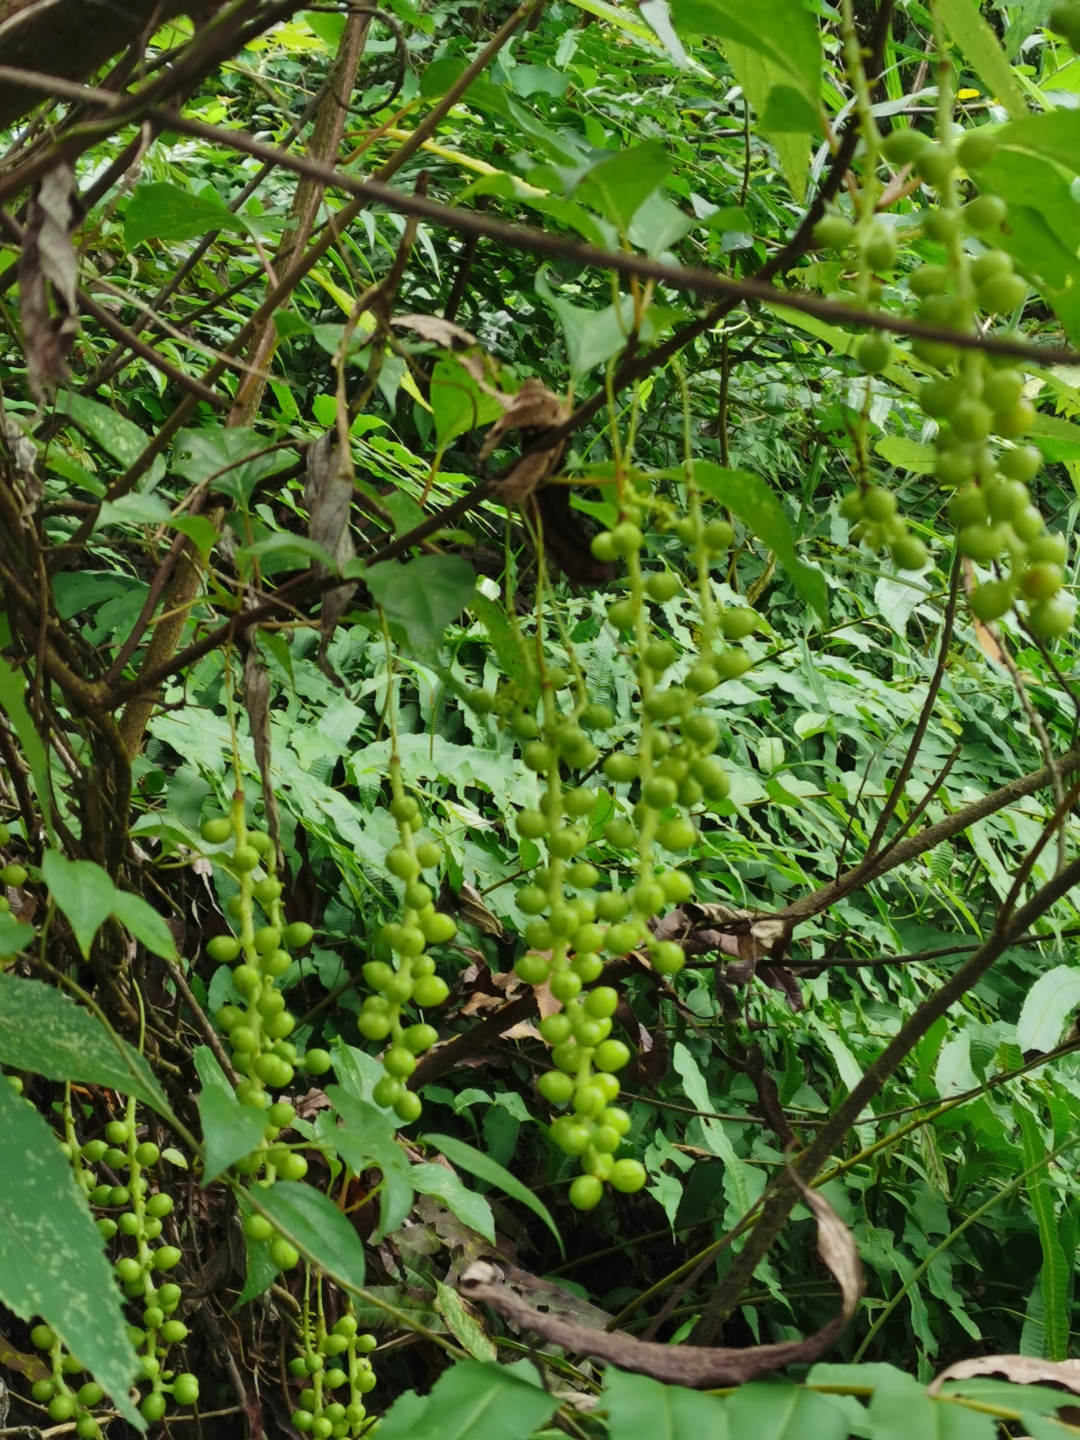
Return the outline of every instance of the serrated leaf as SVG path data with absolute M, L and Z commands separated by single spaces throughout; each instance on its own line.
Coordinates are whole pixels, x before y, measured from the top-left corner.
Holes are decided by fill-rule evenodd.
M 622 1372 L 612 1367 L 605 1372 L 602 1402 L 609 1412 L 610 1440 L 638 1440 L 643 1435 L 651 1440 L 728 1440 L 729 1425 L 724 1403 L 721 1399 L 682 1387 L 664 1384 L 645 1376 Z
M 69 861 L 56 850 L 47 850 L 43 858 L 42 873 L 54 901 L 70 923 L 84 958 L 88 958 L 93 940 L 98 930 L 114 909 L 118 893 L 104 868 L 90 861 Z
M 328 1131 L 343 1160 L 358 1174 L 371 1164 L 382 1171 L 383 1183 L 379 1193 L 380 1217 L 378 1229 L 373 1237 L 376 1243 L 399 1226 L 411 1209 L 413 1196 L 409 1162 L 396 1140 L 394 1127 L 384 1114 L 373 1106 L 357 1099 L 340 1086 L 331 1084 L 326 1091 L 327 1097 L 344 1124 Z
M 201 1091 L 198 1102 L 205 1152 L 205 1160 L 202 1184 L 206 1185 L 216 1179 L 237 1161 L 258 1147 L 263 1138 L 266 1122 L 264 1112 L 241 1104 L 230 1091 L 226 1093 L 215 1084 Z
M 425 1142 L 440 1150 L 455 1166 L 495 1186 L 531 1210 L 548 1226 L 564 1254 L 563 1242 L 551 1214 L 540 1200 L 520 1181 L 502 1166 L 480 1151 L 457 1138 L 436 1134 L 423 1137 Z
M 26 1321 L 39 1316 L 57 1332 L 70 1352 L 78 1355 L 126 1418 L 140 1430 L 146 1429 L 127 1393 L 138 1371 L 137 1359 L 126 1330 L 121 1297 L 99 1233 L 53 1131 L 27 1101 L 16 1095 L 9 1086 L 0 1082 L 0 1301 Z
M 1080 1003 L 1080 967 L 1060 965 L 1039 976 L 1026 995 L 1017 1024 L 1017 1043 L 1022 1051 L 1049 1052 L 1059 1043 L 1069 1018 Z
M 172 1114 L 162 1091 L 145 1059 L 123 1040 L 110 1034 L 95 1016 L 58 991 L 39 981 L 0 973 L 0 1063 L 59 1081 L 71 1080 L 99 1084 L 142 1099 L 167 1118 Z
M 311 1263 L 344 1288 L 358 1290 L 363 1287 L 365 1276 L 365 1255 L 360 1239 L 350 1222 L 326 1195 L 312 1186 L 299 1182 L 279 1181 L 273 1185 L 252 1187 L 248 1194 L 253 1208 L 269 1218 L 281 1234 Z
M 554 1411 L 558 1403 L 557 1397 L 508 1373 L 505 1368 L 472 1360 L 458 1363 L 441 1375 L 428 1397 L 419 1397 L 413 1392 L 404 1392 L 379 1423 L 379 1440 L 526 1440 Z
M 800 596 L 815 609 L 824 622 L 828 620 L 827 590 L 824 576 L 799 558 L 790 524 L 777 497 L 767 482 L 749 472 L 728 470 L 709 462 L 698 460 L 694 462 L 694 477 L 699 486 L 737 516 L 760 541 L 776 555 L 777 560 L 789 576 Z M 680 472 L 671 472 L 670 478 L 680 478 Z
M 174 959 L 177 953 L 174 940 L 163 917 L 143 898 L 130 892 L 116 892 L 112 914 L 152 953 L 165 958 Z
M 422 1163 L 411 1166 L 411 1182 L 415 1191 L 440 1199 L 457 1218 L 494 1244 L 495 1240 L 494 1221 L 490 1205 L 484 1196 L 468 1189 L 453 1172 L 443 1165 L 431 1163 Z

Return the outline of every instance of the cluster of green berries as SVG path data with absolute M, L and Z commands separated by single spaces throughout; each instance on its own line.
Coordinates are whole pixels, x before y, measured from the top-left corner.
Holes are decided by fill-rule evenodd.
M 294 1428 L 303 1434 L 310 1434 L 317 1440 L 342 1440 L 346 1437 L 358 1437 L 372 1426 L 373 1420 L 367 1416 L 363 1398 L 377 1383 L 368 1355 L 377 1347 L 377 1339 L 371 1334 L 358 1334 L 358 1324 L 353 1313 L 345 1313 L 328 1332 L 319 1324 L 305 1334 L 302 1352 L 289 1362 L 289 1371 L 303 1386 L 291 1418 Z
M 426 952 L 429 945 L 447 944 L 457 932 L 454 918 L 435 908 L 433 890 L 422 880 L 422 873 L 438 865 L 443 853 L 433 841 L 416 842 L 416 833 L 424 824 L 417 800 L 404 794 L 398 762 L 391 763 L 393 794 L 390 809 L 398 827 L 399 842 L 386 853 L 386 865 L 391 874 L 404 884 L 402 919 L 384 924 L 378 938 L 391 954 L 393 963 L 377 959 L 364 963 L 363 976 L 375 993 L 365 998 L 357 1024 L 362 1035 L 373 1042 L 390 1041 L 382 1056 L 383 1074 L 374 1087 L 373 1097 L 378 1104 L 392 1108 L 403 1123 L 417 1120 L 423 1108 L 419 1095 L 407 1088 L 407 1080 L 415 1069 L 418 1057 L 438 1040 L 436 1028 L 422 1020 L 408 1023 L 403 1007 L 411 1004 L 422 1010 L 441 1006 L 449 996 L 449 985 L 436 973 L 436 960 Z
M 10 903 L 2 892 L 2 887 L 22 888 L 29 876 L 25 867 L 16 861 L 0 865 L 0 913 L 10 913 Z M 10 829 L 6 824 L 0 823 L 0 850 L 5 849 L 10 843 L 12 838 Z
M 898 513 L 896 498 L 890 490 L 880 486 L 871 486 L 863 490 L 852 490 L 843 497 L 840 506 L 840 513 L 852 523 L 851 538 L 854 543 L 864 543 L 875 553 L 886 547 L 899 569 L 920 570 L 928 563 L 928 552 L 923 542 L 909 532 L 906 522 Z
M 116 1278 L 128 1300 L 139 1307 L 141 1324 L 127 1327 L 130 1339 L 140 1353 L 141 1378 L 150 1385 L 139 1406 L 147 1421 L 159 1421 L 166 1412 L 168 1393 L 178 1405 L 193 1405 L 198 1397 L 197 1377 L 165 1368 L 169 1348 L 186 1340 L 189 1328 L 174 1316 L 183 1296 L 179 1284 L 165 1278 L 182 1261 L 182 1251 L 172 1244 L 158 1244 L 164 1220 L 173 1210 L 173 1198 L 160 1190 L 152 1192 L 145 1171 L 152 1171 L 162 1157 L 155 1142 L 137 1137 L 135 1100 L 129 1100 L 125 1118 L 108 1121 L 103 1137 L 75 1146 L 72 1129 L 60 1147 L 74 1165 L 77 1178 L 94 1208 L 114 1212 L 100 1216 L 95 1223 L 105 1242 L 113 1242 L 118 1252 L 114 1262 Z M 83 1369 L 68 1356 L 54 1371 L 53 1379 L 34 1386 L 34 1398 L 49 1401 L 50 1416 L 57 1421 L 74 1418 L 80 1440 L 86 1440 L 98 1434 L 90 1409 L 101 1400 L 101 1389 L 91 1381 L 74 1393 L 60 1381 L 60 1371 Z M 36 1328 L 34 1343 L 59 1355 L 57 1343 L 46 1326 Z M 124 1178 L 118 1183 L 98 1179 L 97 1168 L 103 1166 Z
M 214 1018 L 229 1040 L 234 1068 L 244 1077 L 236 1091 L 240 1102 L 260 1109 L 271 1106 L 270 1090 L 284 1091 L 292 1085 L 299 1065 L 311 1075 L 325 1074 L 331 1062 L 326 1050 L 312 1049 L 299 1059 L 295 1045 L 288 1039 L 295 1027 L 295 1018 L 287 1009 L 285 997 L 275 983 L 292 965 L 292 951 L 310 944 L 314 931 L 306 922 L 285 923 L 281 901 L 283 886 L 277 875 L 273 842 L 268 835 L 245 827 L 242 794 L 234 803 L 232 817 L 212 817 L 202 824 L 201 835 L 208 844 L 224 845 L 232 841 L 232 850 L 212 857 L 237 880 L 239 888 L 226 907 L 239 925 L 239 933 L 212 937 L 205 948 L 209 958 L 220 964 L 235 964 L 231 981 L 245 1005 L 226 1004 Z M 287 1179 L 301 1179 L 303 1158 L 296 1155 L 281 1173 Z M 260 1151 L 239 1165 L 243 1173 L 256 1173 L 265 1157 Z M 256 901 L 268 923 L 256 926 Z M 283 1128 L 281 1121 L 270 1123 L 273 1131 Z
M 31 1329 L 31 1342 L 37 1348 L 48 1353 L 52 1373 L 50 1377 L 37 1380 L 31 1385 L 31 1397 L 37 1403 L 47 1406 L 50 1419 L 58 1424 L 73 1423 L 78 1440 L 96 1440 L 102 1433 L 99 1423 L 92 1412 L 104 1400 L 104 1390 L 94 1380 L 76 1381 L 75 1377 L 83 1375 L 86 1368 L 77 1357 L 64 1353 L 58 1337 L 48 1325 L 40 1322 Z

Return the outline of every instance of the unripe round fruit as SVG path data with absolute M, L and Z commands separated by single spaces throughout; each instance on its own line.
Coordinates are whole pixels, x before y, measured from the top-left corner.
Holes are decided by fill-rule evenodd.
M 994 417 L 994 429 L 997 434 L 1006 439 L 1014 439 L 1029 432 L 1035 423 L 1036 414 L 1032 401 L 1022 396 L 1015 404 L 1004 410 L 999 411 Z
M 582 723 L 593 729 L 609 729 L 614 722 L 614 715 L 609 706 L 601 703 L 591 703 L 585 707 L 581 717 Z
M 207 943 L 206 950 L 209 957 L 217 963 L 227 963 L 236 959 L 240 953 L 241 945 L 237 937 L 230 935 L 219 935 L 214 937 Z
M 111 1146 L 126 1146 L 131 1134 L 130 1127 L 126 1121 L 110 1121 L 105 1128 L 105 1137 Z
M 999 456 L 998 467 L 1002 474 L 1011 479 L 1027 482 L 1033 479 L 1043 464 L 1042 452 L 1033 446 L 1027 445 L 1006 450 Z
M 594 1019 L 603 1019 L 614 1015 L 618 1005 L 618 993 L 613 987 L 601 986 L 590 992 L 584 1003 L 585 1012 Z
M 627 954 L 638 944 L 639 932 L 635 925 L 627 923 L 618 923 L 611 926 L 605 935 L 605 949 L 614 954 Z
M 650 598 L 657 602 L 665 602 L 670 600 L 678 594 L 682 587 L 679 577 L 671 571 L 664 571 L 649 576 L 645 584 L 646 591 Z
M 550 770 L 555 763 L 555 755 L 552 749 L 542 741 L 536 740 L 525 743 L 522 749 L 522 760 L 527 769 L 537 772 Z
M 1024 375 L 1013 367 L 989 372 L 984 379 L 983 396 L 987 403 L 996 411 L 1009 410 L 1021 397 L 1024 381 Z
M 837 215 L 827 215 L 817 222 L 812 231 L 812 239 L 815 246 L 822 249 L 841 250 L 851 245 L 855 238 L 855 227 L 849 220 Z
M 154 1251 L 152 1257 L 154 1268 L 164 1271 L 174 1269 L 180 1262 L 182 1258 L 182 1251 L 176 1246 L 164 1246 Z
M 282 1237 L 278 1237 L 270 1244 L 270 1258 L 280 1271 L 294 1268 L 299 1262 L 299 1253 L 294 1246 Z
M 1048 563 L 1064 566 L 1068 552 L 1067 540 L 1060 534 L 1049 534 L 1039 537 L 1028 544 L 1027 557 L 1031 564 Z
M 55 1332 L 48 1326 L 44 1324 L 38 1324 L 33 1327 L 30 1333 L 31 1343 L 37 1348 L 44 1350 L 51 1349 L 57 1338 Z
M 928 138 L 919 131 L 912 129 L 895 129 L 882 141 L 881 150 L 886 159 L 897 166 L 913 163 L 921 152 L 929 142 Z
M 551 993 L 554 998 L 565 1003 L 575 998 L 581 992 L 582 982 L 580 977 L 573 969 L 567 968 L 552 973 L 550 984 Z
M 949 272 L 945 266 L 928 264 L 919 267 L 907 275 L 907 283 L 913 294 L 921 298 L 945 293 L 949 282 Z M 932 382 L 939 384 L 943 382 Z
M 753 663 L 746 651 L 739 648 L 730 647 L 715 658 L 714 664 L 722 679 L 737 679 L 751 668 Z M 689 841 L 686 846 L 672 847 L 667 848 L 686 848 L 693 841 Z
M 412 999 L 419 1006 L 423 1008 L 434 1008 L 444 1003 L 449 994 L 449 987 L 443 979 L 436 975 L 426 975 L 418 978 L 412 988 Z
M 615 1162 L 608 1177 L 609 1181 L 613 1188 L 622 1193 L 634 1193 L 642 1189 L 646 1182 L 647 1176 L 644 1166 L 638 1161 L 631 1159 L 623 1159 Z
M 683 968 L 685 961 L 685 955 L 681 947 L 675 941 L 662 941 L 653 945 L 650 950 L 650 955 L 654 969 L 662 975 L 673 975 Z
M 603 1194 L 603 1182 L 594 1175 L 579 1175 L 571 1184 L 569 1194 L 571 1204 L 578 1210 L 587 1211 L 595 1208 L 599 1203 Z
M 951 417 L 952 424 L 955 431 L 963 440 L 974 442 L 981 441 L 989 434 L 994 418 L 993 413 L 988 406 L 978 399 L 963 399 L 954 407 Z
M 332 1066 L 332 1056 L 324 1049 L 315 1047 L 306 1051 L 302 1062 L 304 1070 L 310 1075 L 320 1075 L 326 1073 Z
M 725 609 L 719 617 L 721 632 L 727 640 L 740 640 L 745 638 L 758 628 L 761 618 L 757 611 L 748 606 Z
M 1020 588 L 1026 598 L 1035 602 L 1043 602 L 1051 599 L 1061 587 L 1064 577 L 1060 566 L 1048 563 L 1041 563 L 1031 566 L 1020 578 Z
M 981 525 L 964 527 L 958 534 L 958 543 L 960 553 L 980 563 L 985 563 L 997 557 L 1005 546 L 1005 539 L 1000 526 Z
M 940 188 L 948 181 L 955 163 L 955 155 L 952 150 L 936 142 L 930 142 L 922 148 L 915 162 L 915 166 L 919 174 L 933 187 Z
M 97 1382 L 89 1381 L 80 1387 L 76 1397 L 80 1405 L 90 1408 L 101 1403 L 104 1396 L 103 1388 Z
M 62 1422 L 70 1419 L 75 1412 L 75 1400 L 70 1394 L 57 1394 L 49 1403 L 48 1410 L 51 1419 L 58 1422 Z
M 855 352 L 855 357 L 860 370 L 866 374 L 878 374 L 884 371 L 893 360 L 893 346 L 887 336 L 880 333 L 872 333 L 861 338 Z M 892 268 L 888 266 L 876 266 L 873 268 Z
M 185 1406 L 194 1404 L 199 1396 L 199 1383 L 197 1377 L 190 1373 L 184 1372 L 174 1378 L 173 1385 L 173 1395 L 176 1403 Z
M 912 571 L 921 570 L 927 565 L 929 557 L 927 550 L 922 541 L 915 537 L 908 535 L 892 544 L 889 551 L 898 568 Z
M 222 816 L 208 819 L 202 823 L 200 830 L 202 838 L 207 842 L 213 844 L 222 844 L 228 841 L 233 832 L 231 821 L 226 817 Z
M 610 563 L 619 557 L 611 532 L 603 530 L 591 539 L 590 548 L 593 557 L 604 563 Z
M 998 140 L 984 128 L 965 133 L 958 147 L 958 157 L 965 170 L 977 169 L 988 163 L 998 151 Z
M 167 1320 L 160 1327 L 162 1340 L 167 1344 L 181 1343 L 188 1336 L 188 1328 L 183 1322 L 176 1320 Z
M 1029 623 L 1035 634 L 1047 639 L 1059 637 L 1070 629 L 1075 619 L 1075 607 L 1066 600 L 1055 598 L 1032 607 L 1029 614 Z
M 233 985 L 241 995 L 249 996 L 260 988 L 262 981 L 259 971 L 252 965 L 243 962 L 233 973 Z
M 1005 313 L 1013 310 L 1023 303 L 1028 293 L 1027 282 L 1017 275 L 1000 275 L 987 281 L 978 287 L 977 297 L 980 307 L 989 313 Z
M 966 227 L 970 232 L 977 233 L 999 228 L 1007 218 L 1008 208 L 1005 202 L 995 195 L 981 195 L 962 208 L 961 217 Z
M 1010 521 L 1027 507 L 1029 500 L 1027 488 L 1022 482 L 1005 480 L 993 483 L 984 489 L 987 509 L 991 521 L 997 523 Z
M 31 1387 L 31 1397 L 40 1404 L 47 1403 L 55 1392 L 55 1383 L 50 1379 L 43 1379 L 33 1383 Z
M 691 849 L 696 840 L 696 832 L 691 822 L 685 818 L 679 817 L 664 822 L 657 829 L 657 839 L 664 848 L 674 852 Z
M 897 509 L 895 496 L 889 490 L 875 486 L 869 488 L 865 493 L 863 500 L 864 513 L 868 518 L 876 523 L 884 523 L 892 519 Z
M 734 529 L 728 521 L 715 519 L 706 523 L 703 529 L 703 540 L 708 550 L 717 553 L 721 552 L 729 548 L 734 538 Z
M 1012 605 L 1013 591 L 1010 584 L 1003 580 L 992 580 L 978 587 L 972 592 L 969 602 L 972 611 L 981 621 L 990 622 L 1001 618 Z
M 631 1060 L 631 1053 L 626 1044 L 621 1041 L 613 1039 L 606 1039 L 598 1046 L 593 1057 L 594 1063 L 598 1070 L 612 1072 L 622 1069 Z
M 260 859 L 258 851 L 252 845 L 247 844 L 236 847 L 230 859 L 231 868 L 241 873 L 247 873 L 253 870 L 258 866 Z
M 140 1166 L 147 1167 L 155 1165 L 160 1159 L 161 1153 L 159 1148 L 154 1142 L 146 1141 L 139 1144 L 135 1150 L 135 1158 Z
M 643 536 L 639 527 L 630 521 L 622 521 L 611 533 L 613 546 L 616 554 L 624 557 L 636 553 L 641 547 L 643 543 Z
M 643 657 L 647 666 L 657 674 L 660 674 L 672 665 L 677 657 L 677 653 L 674 646 L 668 641 L 654 641 L 646 647 Z

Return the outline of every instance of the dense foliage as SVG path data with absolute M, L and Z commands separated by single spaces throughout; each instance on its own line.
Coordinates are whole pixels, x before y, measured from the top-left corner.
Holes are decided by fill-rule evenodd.
M 137 36 L 102 69 L 29 56 L 36 1 L 0 23 L 0 114 L 15 117 L 0 163 L 0 883 L 0 1423 L 61 1433 L 344 1436 L 390 1439 L 767 1435 L 1065 1435 L 1080 1215 L 1074 1177 L 1080 1132 L 1077 724 L 1074 531 L 1080 506 L 1080 4 L 672 0 L 322 6 L 230 0 Z

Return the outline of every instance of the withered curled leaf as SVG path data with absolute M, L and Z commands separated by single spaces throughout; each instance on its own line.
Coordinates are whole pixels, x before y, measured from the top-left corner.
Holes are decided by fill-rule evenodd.
M 601 1358 L 629 1372 L 647 1375 L 659 1381 L 697 1388 L 739 1384 L 794 1363 L 805 1364 L 819 1357 L 839 1335 L 854 1315 L 862 1290 L 862 1267 L 851 1235 L 824 1197 L 800 1184 L 805 1202 L 817 1220 L 819 1254 L 841 1287 L 842 1305 L 840 1313 L 820 1330 L 805 1339 L 737 1349 L 701 1347 L 642 1341 L 623 1333 L 600 1330 L 536 1309 L 507 1286 L 502 1270 L 482 1260 L 468 1268 L 458 1287 L 473 1303 L 485 1303 L 516 1326 L 576 1354 Z

